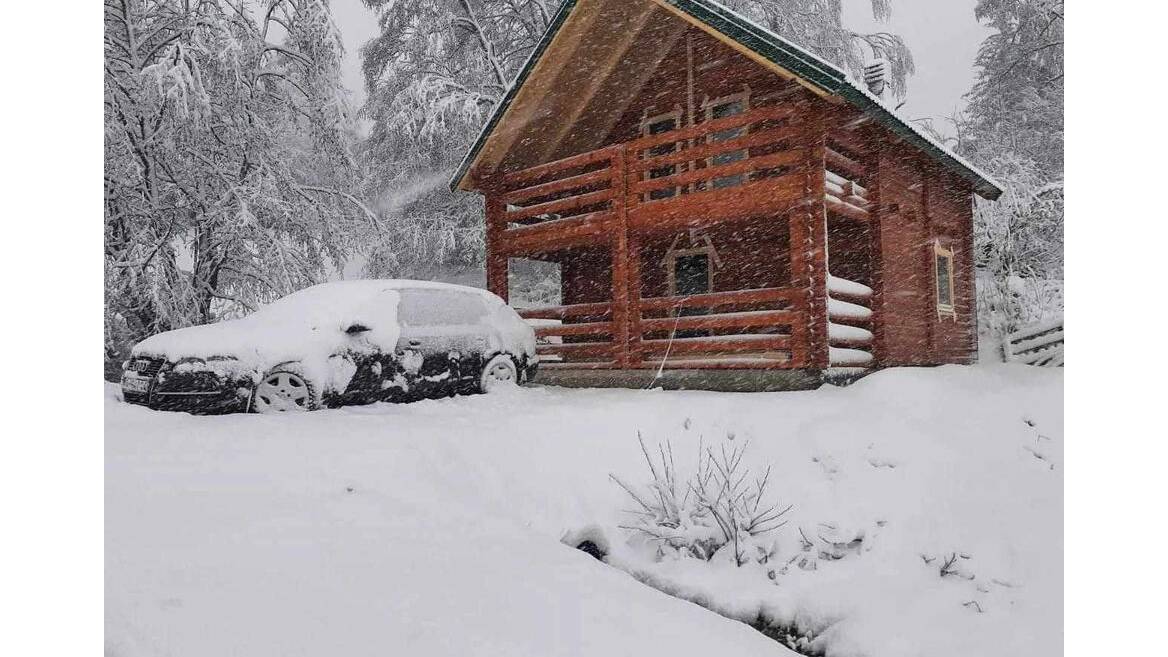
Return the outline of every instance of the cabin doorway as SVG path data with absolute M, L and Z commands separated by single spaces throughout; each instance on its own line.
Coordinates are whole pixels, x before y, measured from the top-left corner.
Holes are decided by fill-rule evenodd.
M 688 296 L 698 294 L 704 294 L 710 292 L 710 260 L 707 253 L 696 253 L 687 255 L 680 255 L 674 258 L 674 265 L 675 295 Z

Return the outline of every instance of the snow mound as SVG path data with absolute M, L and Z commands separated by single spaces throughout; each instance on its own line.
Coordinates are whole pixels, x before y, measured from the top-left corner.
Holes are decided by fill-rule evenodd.
M 728 393 L 522 388 L 515 393 L 341 409 L 287 417 L 247 416 L 200 417 L 154 412 L 106 397 L 106 654 L 135 655 L 281 654 L 546 655 L 564 654 L 789 654 L 780 644 L 745 625 L 762 615 L 807 636 L 810 647 L 832 657 L 1000 656 L 1055 657 L 1062 654 L 1062 372 L 1014 365 L 893 370 L 876 373 L 848 387 L 795 393 Z M 771 562 L 738 567 L 724 560 L 656 559 L 628 541 L 627 495 L 607 477 L 647 482 L 637 430 L 649 446 L 669 440 L 680 468 L 701 443 L 749 441 L 748 464 L 758 475 L 770 464 L 774 501 L 793 505 L 787 525 L 773 533 L 778 548 Z M 603 564 L 571 546 L 587 538 L 613 551 Z M 717 612 L 662 594 L 655 587 Z

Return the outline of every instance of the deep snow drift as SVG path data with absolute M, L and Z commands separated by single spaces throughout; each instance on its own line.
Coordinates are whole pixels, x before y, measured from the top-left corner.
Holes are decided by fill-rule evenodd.
M 353 408 L 291 416 L 195 417 L 123 405 L 107 387 L 106 442 L 107 651 L 113 655 L 205 654 L 622 655 L 791 654 L 753 629 L 657 591 L 560 543 L 564 535 L 595 524 L 617 545 L 625 570 L 728 616 L 749 620 L 760 612 L 805 630 L 828 655 L 909 656 L 1060 655 L 1062 651 L 1062 372 L 1016 366 L 889 370 L 850 386 L 798 393 L 741 394 L 529 388 L 497 395 Z M 618 525 L 627 524 L 628 497 L 607 476 L 640 483 L 648 479 L 635 433 L 640 430 L 649 446 L 668 439 L 683 470 L 699 442 L 750 441 L 746 457 L 754 469 L 771 466 L 774 500 L 793 505 L 787 525 L 775 532 L 778 562 L 799 559 L 772 581 L 755 569 L 719 562 L 635 560 Z M 805 552 L 800 529 L 815 545 Z

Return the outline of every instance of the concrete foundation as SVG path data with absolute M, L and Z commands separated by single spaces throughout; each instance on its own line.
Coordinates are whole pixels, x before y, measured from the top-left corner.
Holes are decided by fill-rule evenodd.
M 662 371 L 659 376 L 657 370 L 645 369 L 575 369 L 541 368 L 533 382 L 537 384 L 579 388 L 628 388 L 632 389 L 659 388 L 670 390 L 699 390 L 733 392 L 756 392 L 809 390 L 819 387 L 824 381 L 822 370 L 801 369 L 783 370 L 725 370 L 703 369 L 670 369 Z

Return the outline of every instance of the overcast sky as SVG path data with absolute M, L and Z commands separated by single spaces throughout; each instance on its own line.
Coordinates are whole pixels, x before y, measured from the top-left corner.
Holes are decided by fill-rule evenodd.
M 973 81 L 973 61 L 979 44 L 990 32 L 974 20 L 973 10 L 977 0 L 892 0 L 893 14 L 889 23 L 880 24 L 871 19 L 870 0 L 844 0 L 844 22 L 850 29 L 863 32 L 890 31 L 904 38 L 914 56 L 917 72 L 909 81 L 908 100 L 901 113 L 909 118 L 934 117 L 936 127 L 948 133 L 944 118 L 963 106 L 962 95 L 968 91 Z M 358 106 L 364 101 L 363 82 L 357 49 L 377 33 L 376 19 L 360 0 L 333 0 L 332 5 L 336 21 L 342 32 L 346 48 L 344 79 L 346 86 L 352 91 L 354 104 Z

